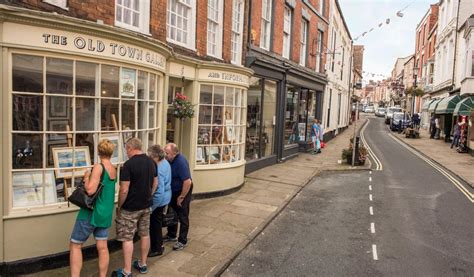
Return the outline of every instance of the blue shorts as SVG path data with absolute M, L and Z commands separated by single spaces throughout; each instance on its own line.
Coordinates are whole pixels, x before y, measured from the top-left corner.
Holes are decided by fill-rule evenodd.
M 97 227 L 93 226 L 90 224 L 90 220 L 76 220 L 74 227 L 72 232 L 70 241 L 77 244 L 83 244 L 89 237 L 93 232 L 96 241 L 101 240 L 107 240 L 108 238 L 108 228 Z

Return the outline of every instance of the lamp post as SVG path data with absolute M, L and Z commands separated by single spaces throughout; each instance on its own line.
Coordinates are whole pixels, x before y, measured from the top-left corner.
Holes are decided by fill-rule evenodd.
M 414 68 L 413 67 L 414 72 L 413 76 L 414 78 L 413 91 L 414 91 L 412 95 L 412 118 L 413 118 L 415 106 L 415 95 L 416 95 L 415 91 L 417 87 L 417 81 L 418 71 L 419 69 L 416 64 Z

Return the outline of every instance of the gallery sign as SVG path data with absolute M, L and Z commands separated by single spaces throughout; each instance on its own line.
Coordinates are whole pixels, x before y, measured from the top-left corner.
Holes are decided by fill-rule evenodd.
M 199 76 L 200 80 L 208 80 L 217 82 L 232 83 L 248 87 L 249 85 L 249 77 L 243 74 L 236 73 L 232 72 L 221 71 L 215 70 L 211 70 L 201 69 L 199 72 Z
M 4 23 L 4 43 L 18 44 L 60 50 L 65 50 L 80 53 L 127 61 L 153 67 L 159 70 L 165 71 L 166 65 L 166 58 L 162 55 L 156 52 L 147 49 L 124 43 L 102 38 L 59 30 L 54 30 L 45 28 L 26 25 L 22 25 L 13 23 Z M 18 34 L 22 34 L 20 37 Z

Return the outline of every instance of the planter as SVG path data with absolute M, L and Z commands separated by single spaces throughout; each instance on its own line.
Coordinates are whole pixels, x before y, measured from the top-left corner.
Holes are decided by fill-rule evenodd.
M 347 164 L 351 165 L 352 163 L 352 155 L 348 155 L 346 158 L 347 160 Z

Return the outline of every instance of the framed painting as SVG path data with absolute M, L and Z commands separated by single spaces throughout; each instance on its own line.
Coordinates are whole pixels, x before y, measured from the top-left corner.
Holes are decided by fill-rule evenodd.
M 119 152 L 121 149 L 122 153 L 122 159 L 125 159 L 126 157 L 125 145 L 122 143 L 121 145 L 119 140 L 120 136 L 119 133 L 108 133 L 106 134 L 101 134 L 100 139 L 107 139 L 111 141 L 115 146 L 114 151 L 111 158 L 111 163 L 115 164 L 120 162 Z
M 44 172 L 44 180 L 42 171 L 18 172 L 13 172 L 13 207 L 23 207 L 47 204 L 56 203 L 57 199 L 54 171 L 49 170 Z
M 75 175 L 81 176 L 88 170 L 91 165 L 90 154 L 88 146 L 75 147 L 74 152 L 72 147 L 52 148 L 54 165 L 56 172 L 56 178 L 71 178 L 73 174 L 73 167 L 83 167 L 75 170 Z
M 120 82 L 120 86 L 121 96 L 129 98 L 135 98 L 136 82 L 136 70 L 132 69 L 122 68 L 121 73 Z
M 56 97 L 51 97 L 50 101 L 49 112 L 49 117 L 52 118 L 68 118 L 68 108 L 69 110 L 68 103 L 68 99 L 70 99 L 66 97 L 54 96 Z

